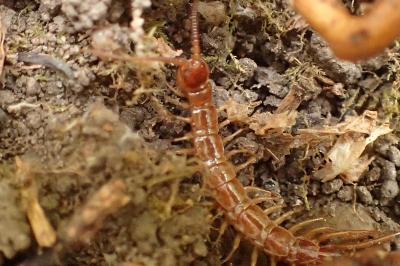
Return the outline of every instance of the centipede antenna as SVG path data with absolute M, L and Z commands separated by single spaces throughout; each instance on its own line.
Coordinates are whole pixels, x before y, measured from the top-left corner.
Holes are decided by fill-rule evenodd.
M 198 0 L 194 0 L 192 4 L 191 14 L 190 16 L 191 22 L 192 50 L 192 59 L 197 60 L 201 59 L 200 58 L 200 43 L 199 39 L 198 22 L 198 18 L 197 14 L 198 10 Z

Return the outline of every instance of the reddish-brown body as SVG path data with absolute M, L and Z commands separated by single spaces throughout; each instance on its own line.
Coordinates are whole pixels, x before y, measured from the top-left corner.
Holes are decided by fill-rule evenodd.
M 205 183 L 218 204 L 223 210 L 227 219 L 236 229 L 261 250 L 266 253 L 290 262 L 306 263 L 318 260 L 321 256 L 328 255 L 320 251 L 319 245 L 312 241 L 300 237 L 296 237 L 286 229 L 275 224 L 259 206 L 255 205 L 251 198 L 247 195 L 243 186 L 236 177 L 235 170 L 224 155 L 224 148 L 222 139 L 219 134 L 218 117 L 217 111 L 212 99 L 211 85 L 208 79 L 208 68 L 204 60 L 191 58 L 186 64 L 179 67 L 177 77 L 178 85 L 185 94 L 191 106 L 191 122 L 193 141 L 197 156 L 203 162 L 206 169 Z
M 194 147 L 198 158 L 203 162 L 206 169 L 205 183 L 218 204 L 223 210 L 227 219 L 236 229 L 261 250 L 268 254 L 288 261 L 305 263 L 317 260 L 323 255 L 317 243 L 303 238 L 296 237 L 286 229 L 275 224 L 259 206 L 255 205 L 251 198 L 247 195 L 243 186 L 237 178 L 234 169 L 225 156 L 223 142 L 219 132 L 218 117 L 217 110 L 212 99 L 212 89 L 209 80 L 209 72 L 207 64 L 200 58 L 197 38 L 197 23 L 193 30 L 193 57 L 179 65 L 177 76 L 177 84 L 188 100 L 191 108 L 191 124 Z M 192 13 L 192 21 L 196 21 L 195 17 L 197 11 L 194 6 Z M 197 4 L 196 0 L 193 5 Z

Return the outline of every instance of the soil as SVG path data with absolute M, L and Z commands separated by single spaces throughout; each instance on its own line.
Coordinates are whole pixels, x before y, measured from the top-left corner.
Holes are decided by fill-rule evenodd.
M 235 232 L 231 227 L 220 235 L 223 217 L 204 187 L 200 163 L 187 151 L 191 146 L 190 142 L 174 140 L 190 132 L 190 126 L 179 117 L 188 116 L 185 100 L 175 93 L 175 67 L 151 62 L 131 63 L 97 56 L 99 50 L 148 56 L 190 56 L 190 3 L 186 0 L 155 0 L 151 1 L 123 0 L 82 1 L 70 0 L 0 0 L 0 16 L 5 33 L 5 62 L 0 84 L 0 265 L 221 265 L 230 251 Z M 377 57 L 356 64 L 337 60 L 325 42 L 294 13 L 288 1 L 282 0 L 221 1 L 200 2 L 199 18 L 202 53 L 210 67 L 215 104 L 222 109 L 219 119 L 233 121 L 220 131 L 224 138 L 241 130 L 226 146 L 227 152 L 241 150 L 229 159 L 237 166 L 244 164 L 237 174 L 242 183 L 278 193 L 287 207 L 275 213 L 274 218 L 294 208 L 303 207 L 286 222 L 286 227 L 311 217 L 326 217 L 330 226 L 341 230 L 360 229 L 390 232 L 399 230 L 400 213 L 399 178 L 400 165 L 399 126 L 400 47 L 396 44 Z M 339 177 L 323 183 L 312 175 L 326 163 L 327 155 L 338 136 L 316 137 L 309 142 L 299 142 L 299 130 L 336 125 L 349 117 L 361 116 L 366 110 L 377 111 L 379 124 L 389 122 L 392 132 L 380 137 L 366 148 L 363 154 L 375 158 L 355 183 L 349 183 Z M 130 201 L 125 206 L 110 213 L 86 244 L 74 246 L 64 233 L 73 217 L 81 214 L 86 202 L 104 185 L 115 179 L 124 180 Z M 53 247 L 41 247 L 34 235 L 23 194 L 25 185 L 17 161 L 29 165 L 28 171 L 33 177 L 40 205 L 51 225 L 57 233 L 57 244 Z M 298 112 L 293 124 L 283 130 L 272 130 L 262 118 L 282 107 L 291 91 L 295 93 L 296 100 L 288 106 Z M 250 265 L 251 244 L 244 241 L 232 259 L 233 265 Z M 230 100 L 250 108 L 250 112 L 234 122 L 225 107 Z M 347 1 L 357 15 L 366 1 Z M 258 264 L 265 265 L 269 258 L 260 254 Z M 388 248 L 397 249 L 400 243 L 395 241 Z

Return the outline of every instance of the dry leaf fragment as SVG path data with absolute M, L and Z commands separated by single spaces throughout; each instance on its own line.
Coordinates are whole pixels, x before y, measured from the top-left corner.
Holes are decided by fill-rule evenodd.
M 299 106 L 303 100 L 305 96 L 305 91 L 300 87 L 295 85 L 294 87 L 293 85 L 289 92 L 284 98 L 279 105 L 275 112 L 276 113 L 281 113 L 287 111 L 295 111 Z
M 178 56 L 182 55 L 183 51 L 181 49 L 175 50 L 168 45 L 163 38 L 156 38 L 155 41 L 157 47 L 156 49 L 160 56 L 170 58 L 178 57 Z
M 286 111 L 279 113 L 256 113 L 249 117 L 249 113 L 253 110 L 247 105 L 238 103 L 231 99 L 226 102 L 222 108 L 227 111 L 228 120 L 231 122 L 240 122 L 248 124 L 250 129 L 254 130 L 257 135 L 266 135 L 268 131 L 273 130 L 283 131 L 284 129 L 289 128 L 294 125 L 297 115 L 297 111 Z
M 250 111 L 250 107 L 244 104 L 240 104 L 232 99 L 228 99 L 222 107 L 223 110 L 226 110 L 229 121 L 234 122 L 244 122 L 248 120 Z
M 80 243 L 87 244 L 101 227 L 106 218 L 117 211 L 128 203 L 130 199 L 125 193 L 126 189 L 126 185 L 124 181 L 120 179 L 116 179 L 108 182 L 99 189 L 86 203 L 81 210 L 76 213 L 75 214 L 66 229 L 66 240 L 70 243 Z
M 298 133 L 320 134 L 318 135 L 325 134 L 335 134 L 339 135 L 344 134 L 350 132 L 356 132 L 366 134 L 371 134 L 372 131 L 375 130 L 376 124 L 378 117 L 377 112 L 373 111 L 366 110 L 361 116 L 354 116 L 346 118 L 344 122 L 331 126 L 327 126 L 323 128 L 299 129 Z
M 34 236 L 38 243 L 42 247 L 50 247 L 54 245 L 56 241 L 56 235 L 55 231 L 48 220 L 46 216 L 44 211 L 39 203 L 38 198 L 38 192 L 33 174 L 29 163 L 23 161 L 18 157 L 15 158 L 17 169 L 17 173 L 23 185 L 21 189 L 21 194 L 23 202 L 26 208 L 27 216 L 31 225 Z
M 313 177 L 324 182 L 331 180 L 337 176 L 340 175 L 343 180 L 348 183 L 352 183 L 357 181 L 361 175 L 367 168 L 373 159 L 366 156 L 361 157 L 367 145 L 375 141 L 380 136 L 391 132 L 392 131 L 387 124 L 379 126 L 376 125 L 377 119 L 377 113 L 372 111 L 365 111 L 363 115 L 346 119 L 346 121 L 335 126 L 331 126 L 320 129 L 305 129 L 299 130 L 300 133 L 305 134 L 318 134 L 322 135 L 329 134 L 341 135 L 328 153 L 327 157 L 329 161 L 324 167 L 316 172 Z
M 278 129 L 282 130 L 289 128 L 294 125 L 297 117 L 297 112 L 286 111 L 281 113 L 261 113 L 255 114 L 249 118 L 249 127 L 258 135 L 263 135 L 267 134 L 267 131 L 274 129 Z

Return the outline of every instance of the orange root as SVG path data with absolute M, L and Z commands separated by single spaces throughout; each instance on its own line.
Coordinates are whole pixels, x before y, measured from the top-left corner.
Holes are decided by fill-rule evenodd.
M 364 59 L 377 55 L 392 43 L 400 33 L 400 0 L 376 0 L 374 5 L 368 13 L 363 16 L 352 16 L 339 0 L 293 0 L 293 5 L 295 9 L 330 45 L 336 56 L 342 59 L 353 61 Z

